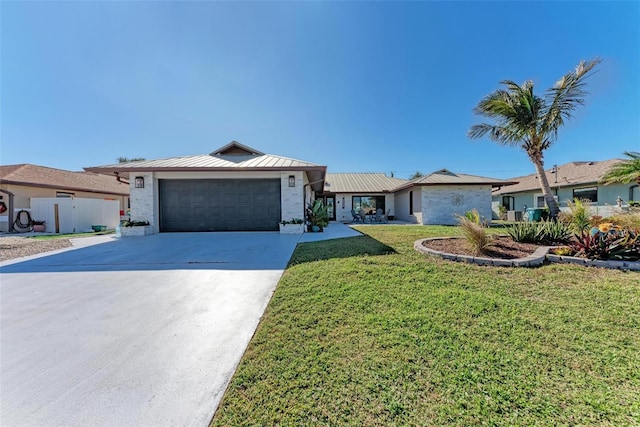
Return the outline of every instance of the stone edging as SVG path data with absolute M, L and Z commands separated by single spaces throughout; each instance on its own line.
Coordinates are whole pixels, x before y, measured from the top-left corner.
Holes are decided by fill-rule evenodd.
M 489 265 L 511 267 L 536 267 L 541 265 L 546 261 L 558 263 L 568 263 L 586 266 L 636 271 L 640 271 L 640 262 L 624 261 L 614 261 L 592 260 L 576 257 L 555 255 L 549 253 L 551 246 L 544 246 L 540 247 L 532 254 L 526 257 L 514 259 L 499 259 L 452 254 L 431 249 L 424 246 L 422 242 L 433 240 L 456 239 L 461 237 L 442 237 L 438 238 L 428 238 L 417 240 L 414 244 L 414 249 L 422 253 L 441 257 L 441 258 L 453 261 L 472 263 L 480 265 Z

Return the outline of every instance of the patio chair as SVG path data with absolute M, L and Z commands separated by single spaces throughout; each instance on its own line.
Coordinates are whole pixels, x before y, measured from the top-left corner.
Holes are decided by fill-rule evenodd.
M 354 209 L 351 209 L 352 221 L 353 222 L 361 222 L 362 220 L 360 216 L 358 215 Z
M 376 211 L 375 217 L 375 221 L 379 223 L 386 222 L 383 209 L 379 208 Z
M 366 221 L 366 213 L 363 208 L 358 211 L 358 215 L 360 216 L 362 222 L 365 223 Z
M 384 216 L 384 222 L 387 223 L 388 223 L 390 214 L 390 209 L 387 209 L 386 214 Z

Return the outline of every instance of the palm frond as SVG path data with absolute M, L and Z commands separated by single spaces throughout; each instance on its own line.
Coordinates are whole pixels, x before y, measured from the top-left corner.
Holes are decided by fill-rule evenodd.
M 571 118 L 576 108 L 584 104 L 587 93 L 586 88 L 586 78 L 590 76 L 594 70 L 596 66 L 603 61 L 599 58 L 595 58 L 589 61 L 581 61 L 574 70 L 566 74 L 556 82 L 554 86 L 546 91 L 545 97 L 548 107 L 543 113 L 544 119 L 542 125 L 542 130 L 545 134 L 549 134 L 556 138 L 558 129 L 563 125 L 565 121 Z
M 613 165 L 601 179 L 601 183 L 606 185 L 616 183 L 623 183 L 638 182 L 640 185 L 640 152 L 635 152 L 625 151 L 624 155 L 629 158 Z
M 467 134 L 470 139 L 478 139 L 483 137 L 486 135 L 493 141 L 503 145 L 518 145 L 522 139 L 522 135 L 507 127 L 482 123 L 471 126 Z

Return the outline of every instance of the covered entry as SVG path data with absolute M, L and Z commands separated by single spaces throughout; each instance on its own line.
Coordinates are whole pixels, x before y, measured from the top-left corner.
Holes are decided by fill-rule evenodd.
M 281 183 L 279 179 L 159 179 L 160 232 L 227 231 L 277 231 L 281 215 Z

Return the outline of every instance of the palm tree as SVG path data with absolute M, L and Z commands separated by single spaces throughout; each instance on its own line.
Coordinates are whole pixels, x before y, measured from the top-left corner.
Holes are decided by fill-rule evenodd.
M 613 165 L 601 179 L 601 183 L 606 185 L 614 183 L 629 183 L 634 181 L 640 185 L 640 152 L 624 152 L 624 155 L 629 158 Z
M 477 139 L 487 135 L 493 141 L 501 145 L 515 146 L 523 148 L 535 166 L 542 190 L 551 216 L 555 218 L 559 211 L 558 205 L 553 197 L 549 183 L 544 170 L 544 151 L 556 141 L 559 128 L 569 119 L 576 108 L 584 104 L 584 98 L 588 93 L 585 89 L 586 84 L 585 80 L 601 61 L 598 57 L 588 61 L 581 61 L 574 70 L 566 74 L 541 97 L 534 94 L 534 86 L 532 81 L 526 81 L 521 85 L 509 80 L 501 81 L 505 88 L 497 90 L 484 97 L 474 109 L 475 113 L 494 120 L 493 124 L 484 123 L 473 125 L 468 132 L 470 139 Z

